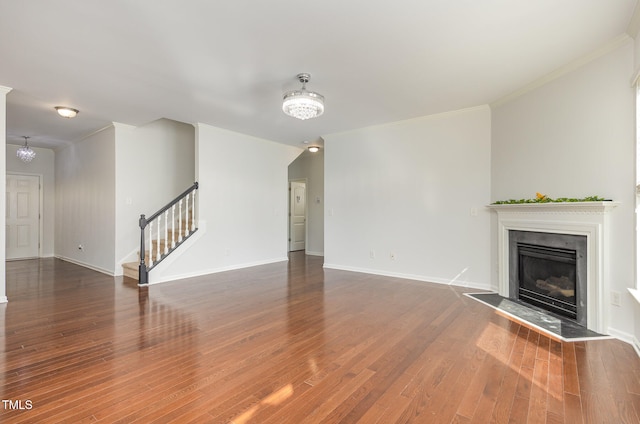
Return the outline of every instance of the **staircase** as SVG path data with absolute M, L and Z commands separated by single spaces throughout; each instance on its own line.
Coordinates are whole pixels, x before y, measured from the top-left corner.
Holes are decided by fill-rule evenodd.
M 140 215 L 139 224 L 141 231 L 141 242 L 138 254 L 138 262 L 122 263 L 124 276 L 138 281 L 138 285 L 147 285 L 149 281 L 149 272 L 164 259 L 175 250 L 198 229 L 196 224 L 195 211 L 196 194 L 198 189 L 198 183 L 196 182 L 184 192 L 148 218 L 144 215 Z

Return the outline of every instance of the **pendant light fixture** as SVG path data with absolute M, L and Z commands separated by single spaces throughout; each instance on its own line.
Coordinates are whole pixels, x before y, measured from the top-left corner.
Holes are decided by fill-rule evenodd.
M 25 138 L 25 142 L 24 146 L 21 146 L 17 151 L 17 157 L 23 161 L 23 162 L 28 163 L 32 161 L 35 158 L 36 154 L 28 145 L 28 139 L 31 137 L 27 136 L 23 136 L 24 140 Z
M 299 73 L 296 78 L 303 84 L 301 90 L 290 91 L 284 94 L 282 109 L 288 115 L 298 119 L 304 120 L 317 117 L 323 114 L 324 110 L 324 97 L 316 92 L 311 92 L 306 90 L 306 84 L 310 79 L 310 74 L 306 73 Z

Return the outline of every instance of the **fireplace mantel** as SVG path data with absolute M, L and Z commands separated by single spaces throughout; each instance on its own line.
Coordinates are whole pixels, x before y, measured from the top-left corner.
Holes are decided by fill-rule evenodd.
M 607 201 L 599 202 L 559 202 L 537 203 L 494 204 L 487 206 L 499 212 L 516 214 L 519 213 L 542 213 L 573 214 L 603 214 L 608 212 L 619 205 L 621 202 Z
M 609 316 L 609 294 L 610 290 L 609 277 L 609 212 L 620 204 L 620 202 L 605 201 L 599 202 L 534 203 L 489 205 L 498 215 L 498 291 L 501 296 L 509 297 L 509 231 L 514 230 L 566 234 L 583 235 L 587 237 L 587 327 L 591 330 L 605 334 L 608 332 Z

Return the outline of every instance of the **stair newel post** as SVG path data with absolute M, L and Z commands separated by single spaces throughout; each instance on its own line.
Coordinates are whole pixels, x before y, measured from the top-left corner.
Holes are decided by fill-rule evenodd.
M 169 247 L 168 242 L 168 219 L 169 211 L 167 210 L 164 215 L 164 221 L 165 225 L 164 230 L 164 241 L 165 239 L 164 246 L 164 255 L 168 254 Z
M 141 232 L 140 245 L 140 250 L 139 277 L 139 284 L 142 285 L 148 284 L 148 271 L 146 266 L 145 257 L 145 229 L 147 222 L 144 214 L 142 214 L 139 220 L 139 224 Z
M 172 225 L 171 233 L 172 235 L 171 240 L 172 240 L 171 244 L 171 248 L 174 249 L 176 244 L 175 235 L 175 204 L 171 207 L 172 215 L 172 221 L 171 219 Z

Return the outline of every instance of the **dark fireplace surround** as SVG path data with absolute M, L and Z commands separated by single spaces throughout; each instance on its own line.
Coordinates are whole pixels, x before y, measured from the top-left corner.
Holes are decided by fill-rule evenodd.
M 580 325 L 587 327 L 587 237 L 582 235 L 509 230 L 509 297 L 563 316 L 576 321 Z

